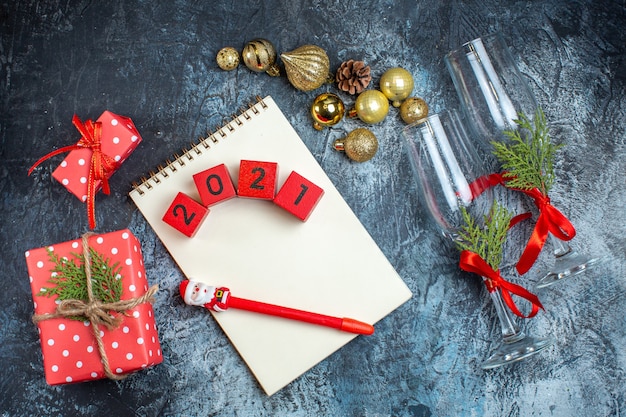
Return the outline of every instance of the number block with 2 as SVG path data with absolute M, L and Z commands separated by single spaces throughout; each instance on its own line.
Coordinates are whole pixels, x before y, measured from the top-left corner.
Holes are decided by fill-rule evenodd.
M 241 160 L 237 191 L 238 196 L 243 197 L 269 200 L 273 200 L 276 192 L 277 177 L 278 169 L 278 164 L 274 162 L 269 162 L 245 160 Z
M 321 198 L 324 192 L 323 189 L 296 172 L 292 171 L 274 199 L 274 203 L 303 221 L 306 221 Z
M 202 204 L 207 207 L 229 199 L 235 197 L 236 193 L 231 177 L 225 164 L 221 164 L 193 175 L 193 179 L 199 193 Z
M 169 207 L 162 220 L 188 237 L 193 237 L 199 228 L 202 222 L 209 212 L 209 209 L 205 207 L 184 193 L 179 192 Z

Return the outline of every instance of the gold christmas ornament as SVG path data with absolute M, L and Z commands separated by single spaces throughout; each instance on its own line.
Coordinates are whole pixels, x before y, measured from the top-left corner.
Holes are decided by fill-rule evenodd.
M 331 126 L 337 124 L 342 118 L 345 111 L 345 107 L 343 102 L 336 94 L 330 93 L 322 93 L 315 98 L 311 107 L 311 114 L 314 121 L 313 126 L 316 130 L 321 130 L 325 126 Z
M 221 69 L 226 71 L 230 71 L 236 68 L 239 64 L 239 53 L 235 48 L 231 47 L 223 47 L 218 53 L 216 57 L 217 64 Z
M 412 75 L 406 70 L 399 67 L 388 69 L 381 77 L 380 82 L 380 88 L 383 94 L 390 100 L 391 100 L 394 107 L 399 107 L 402 101 L 408 97 L 413 92 L 414 82 Z
M 376 136 L 369 130 L 365 128 L 358 128 L 351 132 L 344 138 L 335 140 L 333 146 L 335 150 L 342 151 L 351 159 L 357 162 L 364 162 L 370 160 L 376 153 L 378 149 L 378 142 Z
M 408 124 L 411 124 L 419 120 L 427 117 L 429 110 L 427 103 L 421 98 L 415 97 L 409 97 L 401 104 L 400 109 L 400 115 L 404 122 Z
M 281 54 L 281 56 L 289 82 L 297 89 L 303 91 L 311 91 L 323 85 L 329 78 L 330 61 L 325 51 L 320 47 L 313 45 L 304 45 L 292 51 Z
M 381 92 L 377 90 L 368 90 L 363 92 L 357 97 L 354 108 L 350 110 L 349 115 L 351 117 L 357 117 L 367 124 L 375 124 L 380 122 L 387 116 L 389 109 L 389 102 L 386 96 Z
M 271 76 L 279 76 L 279 69 L 276 63 L 277 53 L 275 48 L 271 42 L 265 39 L 258 38 L 247 43 L 242 50 L 242 59 L 245 65 L 251 70 L 257 72 L 265 72 Z

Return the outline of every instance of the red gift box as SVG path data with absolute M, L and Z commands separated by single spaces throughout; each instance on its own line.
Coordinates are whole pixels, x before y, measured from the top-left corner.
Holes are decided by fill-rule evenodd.
M 91 324 L 88 320 L 76 320 L 69 318 L 50 318 L 38 322 L 46 381 L 51 385 L 79 382 L 104 378 L 105 371 Z M 111 371 L 115 375 L 122 375 L 161 363 L 163 361 L 152 305 L 148 302 L 144 302 L 122 313 L 110 313 L 122 318 L 121 325 L 110 331 L 104 326 L 98 326 L 100 335 Z M 122 280 L 121 300 L 129 300 L 143 296 L 149 289 L 144 267 L 140 242 L 128 229 L 105 234 L 88 236 L 88 245 L 113 265 L 117 263 L 120 273 L 116 278 Z M 49 296 L 39 295 L 43 287 L 55 287 L 49 281 L 57 273 L 52 271 L 56 264 L 50 257 L 48 250 L 60 258 L 76 262 L 75 256 L 83 253 L 82 239 L 77 239 L 45 247 L 30 250 L 25 253 L 33 297 L 36 315 L 51 314 L 55 312 L 59 302 L 56 295 Z
M 113 159 L 116 163 L 117 167 L 113 170 L 106 172 L 106 178 L 110 177 L 121 163 L 125 161 L 142 140 L 137 129 L 130 118 L 118 115 L 106 110 L 96 121 L 101 123 L 102 130 L 101 135 L 101 149 L 103 154 Z M 72 150 L 51 175 L 84 203 L 88 197 L 88 179 L 90 167 L 90 162 L 93 152 L 91 148 L 86 147 Z M 102 185 L 100 180 L 96 180 L 96 192 L 100 189 Z
M 141 142 L 141 138 L 131 119 L 106 111 L 94 122 L 90 119 L 83 123 L 75 114 L 72 122 L 82 136 L 76 144 L 63 147 L 49 153 L 38 160 L 28 171 L 29 175 L 41 163 L 47 159 L 62 153 L 69 152 L 67 156 L 51 175 L 56 179 L 78 198 L 82 201 L 87 203 L 87 207 L 90 229 L 95 228 L 95 195 L 101 188 L 106 195 L 110 193 L 108 180 L 121 164 Z

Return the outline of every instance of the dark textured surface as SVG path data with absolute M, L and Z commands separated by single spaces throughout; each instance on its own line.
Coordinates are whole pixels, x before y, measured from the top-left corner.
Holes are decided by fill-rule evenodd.
M 625 274 L 626 70 L 626 4 L 622 1 L 532 1 L 397 2 L 241 1 L 219 2 L 170 1 L 19 1 L 2 2 L 0 56 L 0 204 L 3 277 L 0 281 L 0 412 L 2 416 L 58 415 L 373 416 L 521 416 L 622 415 L 626 407 L 626 278 Z M 175 293 L 181 274 L 127 195 L 131 183 L 254 98 L 270 93 L 415 295 L 411 300 L 378 324 L 375 336 L 358 338 L 268 399 L 212 318 L 183 308 Z M 415 93 L 425 98 L 434 111 L 459 104 L 443 62 L 444 54 L 467 39 L 501 29 L 550 122 L 554 138 L 566 145 L 559 155 L 553 201 L 577 226 L 576 249 L 609 255 L 603 266 L 541 293 L 547 311 L 522 324 L 529 334 L 555 336 L 556 346 L 536 357 L 506 368 L 485 372 L 478 367 L 499 336 L 493 308 L 479 278 L 458 273 L 455 253 L 440 241 L 419 203 L 398 138 L 402 123 L 394 109 L 383 123 L 373 127 L 381 148 L 372 161 L 357 165 L 331 149 L 331 142 L 363 124 L 346 120 L 332 130 L 312 130 L 307 108 L 321 90 L 337 91 L 332 85 L 310 93 L 297 92 L 283 79 L 252 73 L 244 67 L 223 73 L 213 61 L 218 49 L 230 45 L 240 49 L 248 39 L 265 36 L 282 52 L 311 42 L 327 50 L 333 70 L 345 59 L 361 59 L 371 66 L 374 86 L 386 68 L 404 66 L 415 76 Z M 142 240 L 149 281 L 161 285 L 155 306 L 165 363 L 119 382 L 105 381 L 54 387 L 45 384 L 37 330 L 30 320 L 33 310 L 24 250 L 78 237 L 88 229 L 84 206 L 50 176 L 61 157 L 45 163 L 29 178 L 26 169 L 41 155 L 77 140 L 71 115 L 96 119 L 104 109 L 132 117 L 145 141 L 112 178 L 112 196 L 97 196 L 97 232 L 129 228 Z M 531 276 L 550 260 L 545 250 Z

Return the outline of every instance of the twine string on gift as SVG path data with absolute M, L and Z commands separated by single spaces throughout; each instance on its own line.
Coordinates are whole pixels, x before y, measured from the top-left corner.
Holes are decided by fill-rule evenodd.
M 152 285 L 145 294 L 140 297 L 109 303 L 104 303 L 94 297 L 91 273 L 91 258 L 89 250 L 89 237 L 94 234 L 89 232 L 82 235 L 82 246 L 84 257 L 84 264 L 86 279 L 86 286 L 88 297 L 88 301 L 73 299 L 60 301 L 54 313 L 35 314 L 32 319 L 35 324 L 48 319 L 82 316 L 87 318 L 91 325 L 93 335 L 96 341 L 106 377 L 115 380 L 123 380 L 127 375 L 114 374 L 111 370 L 98 325 L 103 325 L 109 330 L 113 330 L 121 324 L 122 318 L 118 316 L 113 316 L 109 312 L 116 312 L 123 313 L 141 304 L 148 302 L 154 303 L 154 295 L 158 290 L 158 285 Z
M 110 194 L 110 188 L 108 180 L 109 176 L 117 169 L 118 165 L 115 159 L 103 153 L 101 149 L 102 126 L 100 122 L 94 122 L 90 119 L 83 123 L 76 114 L 71 121 L 81 134 L 81 138 L 76 144 L 60 148 L 47 154 L 35 162 L 28 172 L 29 176 L 35 168 L 44 161 L 56 155 L 83 148 L 91 149 L 92 153 L 87 181 L 87 209 L 90 229 L 95 229 L 95 195 L 97 191 L 97 184 L 101 185 L 103 193 L 107 195 Z

